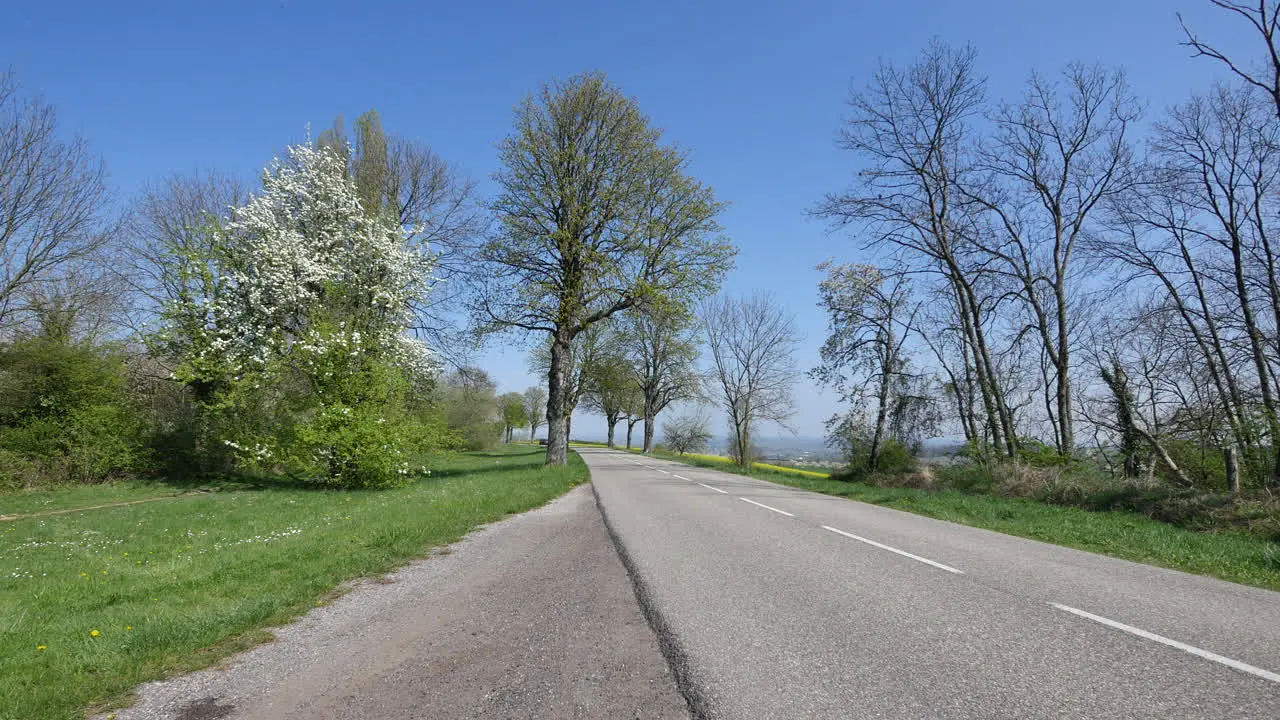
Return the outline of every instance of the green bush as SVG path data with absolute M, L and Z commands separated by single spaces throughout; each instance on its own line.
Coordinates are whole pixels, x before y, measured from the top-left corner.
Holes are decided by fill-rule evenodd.
M 940 486 L 968 493 L 985 493 L 990 490 L 994 482 L 993 474 L 987 466 L 977 463 L 964 462 L 951 465 L 941 466 L 934 469 L 934 475 Z
M 145 447 L 147 429 L 128 393 L 124 355 L 115 346 L 73 342 L 37 336 L 0 348 L 0 446 L 5 484 L 13 486 L 70 482 L 96 482 L 146 468 L 149 457 Z
M 1221 450 L 1207 447 L 1189 440 L 1169 439 L 1164 442 L 1165 449 L 1173 460 L 1189 479 L 1198 486 L 1206 488 L 1227 489 L 1225 459 Z M 1157 472 L 1163 476 L 1167 474 L 1167 469 L 1158 465 Z
M 48 483 L 46 472 L 37 461 L 23 454 L 0 448 L 0 490 L 12 490 L 36 487 Z
M 238 469 L 261 474 L 282 474 L 296 480 L 323 486 L 354 488 L 390 487 L 406 483 L 424 469 L 414 464 L 415 458 L 445 436 L 438 423 L 425 422 L 407 412 L 409 384 L 402 371 L 391 364 L 344 351 L 322 354 L 304 374 L 282 360 L 257 373 L 248 373 L 229 382 L 206 407 L 208 414 L 206 446 L 222 445 L 230 449 Z
M 1059 467 L 1067 464 L 1068 458 L 1059 453 L 1056 448 L 1033 438 L 1019 438 L 1017 444 L 1017 459 L 1032 467 Z
M 66 429 L 66 456 L 70 480 L 81 482 L 89 482 L 148 469 L 150 457 L 143 443 L 145 428 L 138 415 L 120 404 L 85 406 L 71 413 Z
M 903 473 L 913 471 L 916 466 L 916 459 L 910 450 L 898 440 L 889 438 L 882 443 L 877 471 L 885 473 Z

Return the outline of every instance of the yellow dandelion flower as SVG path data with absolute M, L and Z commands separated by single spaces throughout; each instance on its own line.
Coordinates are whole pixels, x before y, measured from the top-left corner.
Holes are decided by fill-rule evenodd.
M 37 645 L 36 648 L 37 651 L 43 651 L 47 649 L 47 646 L 43 645 Z
M 95 638 L 100 636 L 100 631 L 96 629 L 92 629 L 89 633 L 91 637 L 95 637 Z
M 131 631 L 133 630 L 133 626 L 126 626 L 126 631 Z

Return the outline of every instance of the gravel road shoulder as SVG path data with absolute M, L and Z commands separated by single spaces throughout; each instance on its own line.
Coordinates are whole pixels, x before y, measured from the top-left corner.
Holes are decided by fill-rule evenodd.
M 582 486 L 544 507 L 483 528 L 443 551 L 378 580 L 364 581 L 336 601 L 275 632 L 278 640 L 234 657 L 219 667 L 140 687 L 135 705 L 116 713 L 116 720 L 155 720 L 409 718 L 688 718 L 688 711 L 638 605 L 631 584 L 601 520 L 589 486 Z

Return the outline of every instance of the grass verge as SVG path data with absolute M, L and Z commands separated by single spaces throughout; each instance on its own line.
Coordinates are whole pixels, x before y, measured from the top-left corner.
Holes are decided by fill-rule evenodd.
M 1121 558 L 1273 590 L 1280 590 L 1280 544 L 1243 532 L 1196 532 L 1127 512 L 1099 512 L 1047 504 L 1025 499 L 963 493 L 952 490 L 934 491 L 903 488 L 887 488 L 780 471 L 760 466 L 748 474 L 727 463 L 662 453 L 658 457 L 749 476 L 797 488 L 898 509 L 917 514 Z
M 543 468 L 541 449 L 526 446 L 426 459 L 433 475 L 401 489 L 374 491 L 328 491 L 292 488 L 228 488 L 169 500 L 0 522 L 0 718 L 63 720 L 122 704 L 138 683 L 209 665 L 228 655 L 269 638 L 264 628 L 285 623 L 324 601 L 346 580 L 384 573 L 432 548 L 452 542 L 479 525 L 539 506 L 587 479 L 585 464 L 572 453 L 568 468 Z M 172 489 L 140 485 L 45 491 L 48 496 L 0 496 L 0 513 L 69 507 L 64 491 L 81 507 L 172 494 Z

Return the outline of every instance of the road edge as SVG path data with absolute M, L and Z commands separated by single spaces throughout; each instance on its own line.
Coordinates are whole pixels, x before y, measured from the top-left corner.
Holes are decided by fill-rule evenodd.
M 590 481 L 593 496 L 607 533 L 631 582 L 634 593 L 643 614 L 658 642 L 660 650 L 676 683 L 676 687 L 685 700 L 692 720 L 712 720 L 714 716 L 709 709 L 707 701 L 693 681 L 686 652 L 652 599 L 651 590 L 641 576 L 630 554 L 619 537 L 601 500 L 594 481 Z

